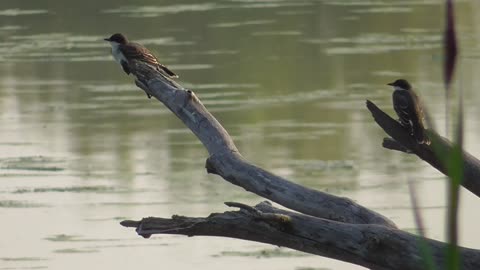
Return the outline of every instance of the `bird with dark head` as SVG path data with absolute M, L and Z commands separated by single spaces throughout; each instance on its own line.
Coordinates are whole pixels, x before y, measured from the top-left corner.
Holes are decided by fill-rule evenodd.
M 128 42 L 127 38 L 123 35 L 119 33 L 115 33 L 117 34 L 114 34 L 110 37 L 109 38 L 105 38 L 104 40 L 110 42 L 114 42 L 120 44 L 124 44 L 128 43 Z
M 430 141 L 425 132 L 424 115 L 422 104 L 408 81 L 404 79 L 400 79 L 388 84 L 394 88 L 392 98 L 394 109 L 399 118 L 399 123 L 410 132 L 410 133 L 416 140 L 418 144 L 430 144 Z
M 130 70 L 129 65 L 132 60 L 141 61 L 153 66 L 165 76 L 169 78 L 178 78 L 178 76 L 164 65 L 160 63 L 156 57 L 147 49 L 143 46 L 137 43 L 129 42 L 126 36 L 120 33 L 116 33 L 109 37 L 104 39 L 105 41 L 109 42 L 112 48 L 112 54 L 114 58 L 122 67 L 124 71 L 128 74 L 130 74 Z

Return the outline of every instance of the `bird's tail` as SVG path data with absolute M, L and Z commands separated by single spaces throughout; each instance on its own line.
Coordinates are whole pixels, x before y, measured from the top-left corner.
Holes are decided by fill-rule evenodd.
M 159 71 L 163 71 L 164 72 L 171 78 L 178 78 L 179 76 L 165 66 L 161 64 L 159 64 L 158 67 Z
M 418 144 L 423 144 L 430 145 L 431 142 L 426 133 L 425 128 L 421 125 L 417 124 L 413 126 L 413 135 L 415 138 Z

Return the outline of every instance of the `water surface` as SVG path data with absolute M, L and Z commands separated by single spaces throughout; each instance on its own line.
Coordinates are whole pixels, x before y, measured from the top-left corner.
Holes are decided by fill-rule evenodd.
M 444 241 L 445 181 L 439 173 L 414 157 L 382 149 L 383 131 L 374 124 L 364 104 L 367 97 L 392 114 L 391 91 L 385 84 L 401 77 L 409 79 L 426 102 L 440 131 L 444 131 L 444 94 L 442 88 L 441 52 L 443 4 L 441 0 L 385 1 L 327 1 L 317 0 L 285 1 L 213 0 L 205 3 L 191 0 L 173 1 L 67 1 L 2 0 L 0 5 L 0 213 L 4 220 L 0 245 L 0 269 L 130 269 L 134 268 L 217 269 L 363 269 L 352 265 L 257 243 L 222 238 L 158 236 L 145 240 L 117 224 L 124 219 L 138 219 L 149 216 L 167 217 L 174 214 L 201 216 L 228 210 L 222 202 L 233 201 L 254 204 L 263 200 L 204 171 L 207 152 L 191 132 L 161 104 L 146 97 L 112 60 L 103 38 L 120 31 L 154 51 L 163 62 L 180 75 L 179 83 L 193 90 L 230 133 L 244 156 L 258 165 L 300 184 L 350 198 L 389 217 L 403 229 L 415 232 L 407 185 L 409 179 L 416 183 L 429 237 Z M 455 1 L 461 51 L 455 87 L 465 90 L 466 147 L 473 155 L 480 156 L 480 149 L 475 142 L 480 130 L 477 89 L 480 85 L 480 22 L 475 15 L 480 11 L 480 3 L 475 0 Z M 480 238 L 476 236 L 476 199 L 467 192 L 462 192 L 461 217 L 461 243 L 472 248 L 479 248 Z

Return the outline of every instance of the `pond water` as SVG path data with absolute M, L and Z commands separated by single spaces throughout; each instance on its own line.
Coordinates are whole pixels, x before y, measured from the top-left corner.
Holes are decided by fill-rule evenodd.
M 380 144 L 385 133 L 373 122 L 364 102 L 369 98 L 392 114 L 391 89 L 385 84 L 401 77 L 409 79 L 425 101 L 441 133 L 445 133 L 444 92 L 442 86 L 442 58 L 443 0 L 386 1 L 343 0 L 230 0 L 201 2 L 193 0 L 131 1 L 0 0 L 0 214 L 3 218 L 0 239 L 0 269 L 130 269 L 134 268 L 217 269 L 364 269 L 354 265 L 257 243 L 223 238 L 170 236 L 157 236 L 147 240 L 137 236 L 133 230 L 121 227 L 118 221 L 149 216 L 168 217 L 174 214 L 200 216 L 228 210 L 222 202 L 233 201 L 254 204 L 263 200 L 213 175 L 207 175 L 203 165 L 208 154 L 197 139 L 161 104 L 146 97 L 112 60 L 108 45 L 102 39 L 116 32 L 122 32 L 151 49 L 166 64 L 180 76 L 179 83 L 193 90 L 230 133 L 244 156 L 264 168 L 298 183 L 352 199 L 389 217 L 403 229 L 415 232 L 407 184 L 409 179 L 416 183 L 428 237 L 444 241 L 445 181 L 442 175 L 417 158 L 383 149 Z M 476 0 L 455 1 L 461 53 L 454 90 L 463 89 L 465 97 L 466 148 L 474 155 L 480 156 L 480 146 L 476 143 L 480 128 L 478 105 L 480 81 L 480 2 Z M 479 249 L 477 199 L 467 191 L 462 191 L 461 214 L 461 244 Z

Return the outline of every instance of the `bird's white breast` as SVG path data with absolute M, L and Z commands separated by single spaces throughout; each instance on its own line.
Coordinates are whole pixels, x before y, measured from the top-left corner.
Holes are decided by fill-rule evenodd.
M 120 44 L 115 42 L 110 42 L 110 43 L 112 47 L 112 54 L 115 60 L 117 61 L 120 65 L 122 61 L 128 62 L 124 55 L 123 54 L 120 50 L 119 48 Z

